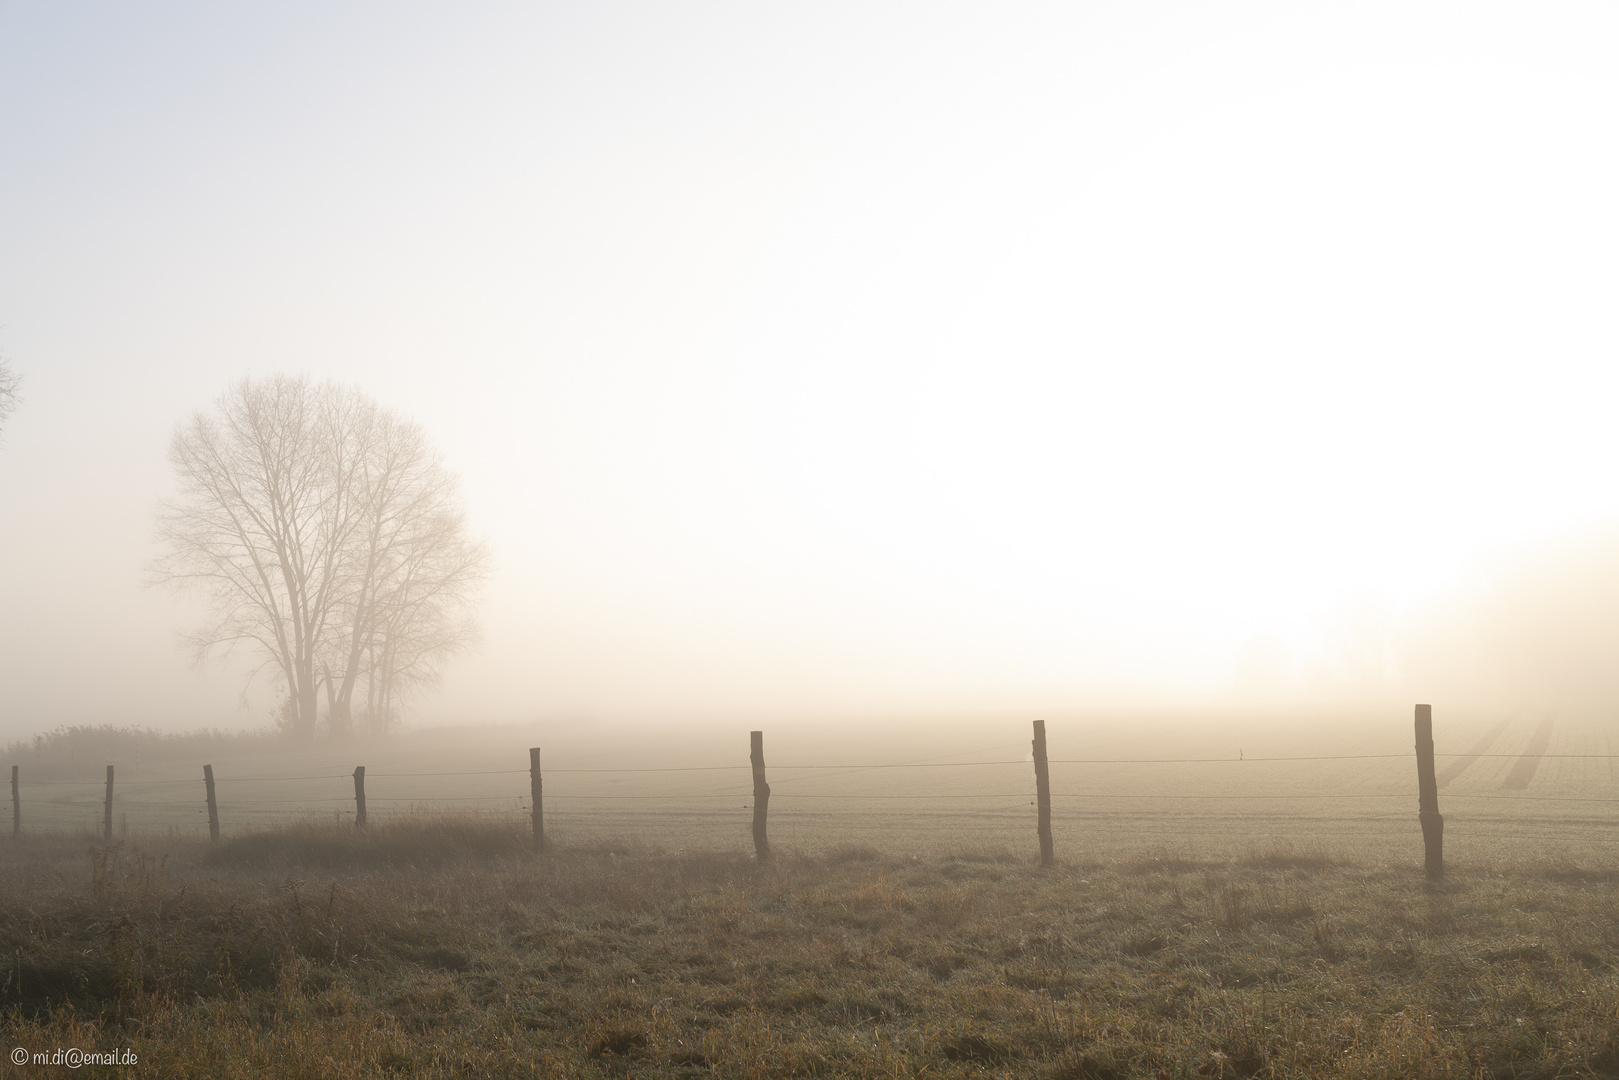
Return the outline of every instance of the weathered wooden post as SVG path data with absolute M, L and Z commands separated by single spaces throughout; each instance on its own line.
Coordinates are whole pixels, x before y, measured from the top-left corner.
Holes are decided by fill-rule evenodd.
M 216 798 L 215 782 L 211 763 L 203 766 L 206 794 L 206 799 L 211 841 L 218 841 L 220 834 Z
M 1415 706 L 1415 729 L 1419 790 L 1419 816 L 1424 840 L 1426 877 L 1431 880 L 1439 880 L 1443 874 L 1443 819 L 1438 809 L 1435 767 L 1435 751 L 1432 730 L 1431 705 L 1419 704 Z
M 104 843 L 111 844 L 113 827 L 112 822 L 112 816 L 114 781 L 114 766 L 110 764 L 106 766 L 106 781 L 103 825 Z
M 534 851 L 541 852 L 545 847 L 543 824 L 542 795 L 541 749 L 537 747 L 530 748 L 531 780 L 531 804 Z
M 19 766 L 14 764 L 11 771 L 11 792 L 13 807 L 13 836 L 17 837 L 20 833 L 20 800 L 19 777 Z
M 766 781 L 765 766 L 762 747 L 762 731 L 752 731 L 750 739 L 754 802 L 752 832 L 757 860 L 766 861 L 771 858 L 767 834 L 767 814 L 770 789 Z
M 1045 724 L 1043 720 L 1034 720 L 1033 725 L 1033 752 L 1037 790 L 1037 826 L 1041 852 L 1041 865 L 1050 866 L 1055 864 L 1051 819 L 1051 800 Z
M 353 774 L 356 806 L 356 829 L 364 829 L 366 825 L 366 810 L 364 784 L 365 772 L 365 766 L 357 766 Z

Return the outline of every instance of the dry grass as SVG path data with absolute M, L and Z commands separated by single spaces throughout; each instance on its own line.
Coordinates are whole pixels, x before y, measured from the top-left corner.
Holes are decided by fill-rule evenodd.
M 246 836 L 221 845 L 142 842 L 103 850 L 59 839 L 25 838 L 0 854 L 0 924 L 7 1046 L 135 1050 L 146 1074 L 170 1077 L 800 1076 L 1265 1077 L 1532 1077 L 1612 1075 L 1619 1071 L 1619 903 L 1613 874 L 1570 865 L 1455 867 L 1444 886 L 1426 888 L 1416 867 L 1343 862 L 1324 853 L 1273 849 L 1222 862 L 1177 855 L 1062 866 L 1051 872 L 997 850 L 922 860 L 862 847 L 781 857 L 766 867 L 734 854 L 668 853 L 622 844 L 528 856 L 520 830 L 471 818 L 421 818 L 380 823 L 366 834 L 315 824 Z M 3 1075 L 51 1075 L 51 1068 L 5 1066 Z

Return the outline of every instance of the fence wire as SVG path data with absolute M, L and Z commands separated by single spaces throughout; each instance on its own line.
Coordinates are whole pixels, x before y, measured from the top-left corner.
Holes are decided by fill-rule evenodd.
M 1083 831 L 1064 842 L 1084 844 L 1087 835 L 1189 838 L 1241 827 L 1248 836 L 1292 829 L 1298 839 L 1380 839 L 1415 820 L 1415 813 L 1383 814 L 1288 813 L 1286 808 L 1325 803 L 1417 799 L 1417 792 L 1316 791 L 1227 793 L 1067 790 L 1050 793 L 1053 818 Z M 943 836 L 965 832 L 1011 836 L 1033 831 L 1036 801 L 1032 791 L 874 792 L 777 789 L 770 824 L 796 840 L 835 835 L 898 833 Z M 752 809 L 752 790 L 741 786 L 728 791 L 641 793 L 547 791 L 545 819 L 558 829 L 588 833 L 621 830 L 688 833 L 705 828 L 731 828 L 740 843 Z M 1553 842 L 1614 846 L 1619 840 L 1598 834 L 1619 825 L 1619 819 L 1475 815 L 1448 813 L 1451 841 Z M 13 798 L 27 802 L 30 818 L 44 814 L 67 822 L 97 822 L 104 779 L 17 781 Z M 220 816 L 255 821 L 354 817 L 352 794 L 293 798 L 246 796 L 219 800 Z M 809 783 L 869 772 L 1034 767 L 1032 758 L 992 760 L 773 764 L 766 774 Z M 1145 766 L 1414 760 L 1415 752 L 1404 753 L 1193 757 L 1091 757 L 1047 759 L 1048 766 Z M 405 808 L 419 805 L 483 807 L 476 812 L 518 822 L 532 814 L 529 792 L 400 795 L 389 792 L 366 795 L 366 803 Z M 115 780 L 116 813 L 191 818 L 206 812 L 200 803 L 119 795 L 129 789 L 193 788 L 207 781 L 194 777 Z M 752 764 L 546 768 L 541 776 L 627 776 L 751 772 Z M 1571 795 L 1488 794 L 1444 791 L 1443 801 L 1603 806 L 1619 804 L 1619 798 Z M 531 773 L 528 768 L 366 772 L 365 780 L 509 777 Z M 352 782 L 352 773 L 214 776 L 215 785 Z M 1470 753 L 1436 752 L 1440 759 L 1592 760 L 1613 761 L 1619 754 Z M 1127 809 L 1152 803 L 1206 807 L 1198 810 L 1153 812 Z M 1217 807 L 1257 802 L 1277 807 L 1270 813 L 1242 813 Z M 842 806 L 841 810 L 794 809 L 797 802 Z M 960 808 L 982 800 L 1000 800 L 1004 805 L 974 809 Z M 1115 809 L 1085 809 L 1084 803 L 1121 804 Z M 1502 831 L 1472 832 L 1466 826 L 1474 823 Z M 730 807 L 692 805 L 730 801 Z M 647 804 L 660 804 L 656 811 L 638 809 Z M 901 810 L 906 803 L 929 809 Z

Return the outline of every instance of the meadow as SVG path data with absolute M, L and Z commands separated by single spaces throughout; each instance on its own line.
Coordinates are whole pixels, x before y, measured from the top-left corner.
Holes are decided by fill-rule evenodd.
M 632 729 L 578 723 L 533 730 L 490 728 L 429 731 L 378 742 L 296 748 L 271 739 L 126 738 L 112 729 L 82 729 L 67 738 L 9 747 L 7 757 L 20 768 L 23 830 L 101 837 L 105 765 L 115 764 L 114 835 L 207 836 L 202 764 L 213 764 L 223 833 L 312 820 L 354 821 L 353 769 L 364 764 L 369 815 L 471 811 L 516 823 L 529 821 L 528 747 L 541 746 L 548 835 L 564 844 L 597 844 L 626 836 L 670 850 L 750 851 L 751 786 L 746 725 Z M 1270 843 L 1301 845 L 1367 861 L 1406 857 L 1418 839 L 1410 708 L 1356 710 L 1123 713 L 1048 717 L 1055 840 L 1059 857 L 1129 857 L 1166 845 L 1197 857 L 1231 857 Z M 772 843 L 811 854 L 835 846 L 867 845 L 909 853 L 947 854 L 965 843 L 1033 850 L 1035 781 L 1026 719 L 969 716 L 909 724 L 764 724 Z M 1437 708 L 1435 726 L 1447 851 L 1463 861 L 1553 853 L 1580 862 L 1614 851 L 1618 717 L 1593 709 L 1449 710 Z
M 363 832 L 332 808 L 271 802 L 301 795 L 270 781 L 260 816 L 235 820 L 220 758 L 223 840 L 211 844 L 196 817 L 150 822 L 133 795 L 114 845 L 86 820 L 31 826 L 0 850 L 0 948 L 7 1047 L 133 1051 L 138 1066 L 86 1066 L 71 1075 L 367 1077 L 535 1076 L 1530 1077 L 1619 1075 L 1619 883 L 1607 812 L 1606 800 L 1610 758 L 1549 755 L 1609 753 L 1603 716 L 1529 711 L 1467 718 L 1442 765 L 1448 873 L 1439 884 L 1423 880 L 1411 761 L 1393 719 L 1384 731 L 1353 715 L 1304 731 L 1294 722 L 1175 729 L 1143 720 L 1065 744 L 1052 722 L 1058 866 L 1038 867 L 1025 740 L 971 741 L 973 725 L 927 741 L 789 732 L 765 745 L 786 768 L 771 775 L 773 860 L 755 861 L 748 842 L 747 772 L 707 772 L 740 738 L 726 731 L 610 752 L 597 731 L 547 752 L 550 851 L 531 852 L 520 738 L 508 772 L 476 776 L 513 733 L 362 748 L 399 786 L 398 803 L 379 803 Z M 239 774 L 316 776 L 339 761 L 279 760 L 261 749 Z M 64 1067 L 4 1064 L 0 1076 L 70 1075 Z M 595 767 L 706 771 L 597 773 Z M 1149 767 L 1143 756 L 1201 759 Z M 1520 789 L 1526 754 L 1542 758 Z

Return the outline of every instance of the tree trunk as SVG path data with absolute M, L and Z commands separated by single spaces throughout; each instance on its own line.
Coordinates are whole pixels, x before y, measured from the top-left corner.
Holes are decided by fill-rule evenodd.
M 330 670 L 323 670 L 323 682 L 326 687 L 328 702 L 328 737 L 333 740 L 348 741 L 352 739 L 353 732 L 352 715 L 348 698 L 342 691 L 350 687 L 339 688 L 332 678 Z
M 328 671 L 327 676 L 330 735 L 334 738 L 351 739 L 354 734 L 352 702 L 353 692 L 357 683 L 362 649 L 356 648 L 351 652 L 342 681 L 334 683 Z
M 391 667 L 392 659 L 392 648 L 385 645 L 379 701 L 380 732 L 384 737 L 390 733 L 392 717 L 392 695 L 393 684 Z
M 329 704 L 329 735 L 333 740 L 351 741 L 354 733 L 351 707 L 348 701 L 333 697 Z
M 378 724 L 376 684 L 376 652 L 374 644 L 368 644 L 369 662 L 367 672 L 367 681 L 366 716 L 369 732 L 373 734 L 384 733 Z
M 294 717 L 293 734 L 298 741 L 311 743 L 314 739 L 315 726 L 318 709 L 317 689 L 312 673 L 304 671 L 296 695 L 297 709 Z

